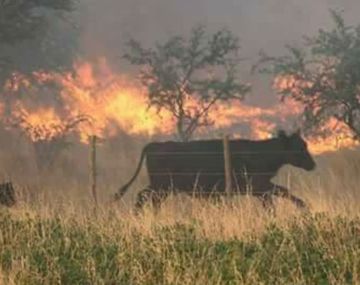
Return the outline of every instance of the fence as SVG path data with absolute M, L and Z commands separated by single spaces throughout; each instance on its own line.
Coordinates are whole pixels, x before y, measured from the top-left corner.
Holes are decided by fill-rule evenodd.
M 248 156 L 259 155 L 263 156 L 270 155 L 293 154 L 305 154 L 307 151 L 295 150 L 269 150 L 239 151 L 232 151 L 230 145 L 229 137 L 224 135 L 223 142 L 223 151 L 165 151 L 147 152 L 145 156 L 155 156 L 159 157 L 174 156 L 179 156 L 190 155 L 196 157 L 193 159 L 198 159 L 202 156 L 219 156 L 223 159 L 224 165 L 224 172 L 169 172 L 152 172 L 149 170 L 149 176 L 197 176 L 201 175 L 210 176 L 222 176 L 225 181 L 225 192 L 227 195 L 231 195 L 233 191 L 233 177 L 237 178 L 240 174 L 246 178 L 256 176 L 273 177 L 276 172 L 249 172 L 245 169 L 241 172 L 234 172 L 231 161 L 233 157 L 240 156 Z M 97 197 L 96 178 L 97 174 L 96 167 L 96 147 L 97 137 L 91 137 L 90 140 L 91 149 L 90 156 L 90 163 L 91 173 L 90 177 L 91 183 L 91 193 L 96 206 L 98 202 Z
M 95 206 L 96 209 L 98 205 L 97 185 L 97 176 L 96 157 L 96 150 L 97 138 L 96 136 L 92 136 L 88 139 L 90 140 L 90 187 L 92 196 L 94 200 Z

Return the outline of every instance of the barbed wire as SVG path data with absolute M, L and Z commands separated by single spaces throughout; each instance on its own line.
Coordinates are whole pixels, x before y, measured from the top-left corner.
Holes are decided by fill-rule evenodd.
M 195 175 L 200 176 L 216 176 L 225 175 L 225 172 L 150 172 L 148 173 L 151 177 L 151 175 L 156 176 L 172 176 L 170 175 L 179 176 L 191 176 Z M 275 175 L 278 173 L 276 172 L 258 172 L 260 173 L 254 172 L 247 172 L 243 171 L 245 172 L 239 172 L 233 173 L 233 175 L 256 176 L 264 176 Z
M 173 190 L 165 191 L 167 190 L 149 189 L 149 190 L 155 193 L 160 194 L 178 194 L 178 193 L 194 195 L 199 195 L 203 194 L 207 196 L 212 195 L 220 194 L 223 195 L 225 194 L 230 195 L 252 195 L 254 196 L 259 195 L 263 196 L 271 194 L 280 195 L 278 196 L 284 195 L 284 196 L 288 195 L 293 196 L 291 193 L 287 193 L 280 190 L 279 186 L 274 185 L 272 191 L 271 187 L 264 190 L 259 190 L 258 188 L 256 192 L 251 190 L 238 187 L 235 187 L 233 192 L 227 193 L 226 194 L 225 190 L 208 190 L 210 191 L 202 190 Z
M 208 151 L 204 152 L 200 151 L 177 151 L 171 152 L 173 151 L 164 152 L 166 151 L 163 151 L 159 152 L 148 152 L 145 154 L 152 156 L 156 156 L 177 155 L 214 155 L 212 154 L 220 155 L 224 155 L 224 152 L 212 152 Z M 231 155 L 255 154 L 274 154 L 278 153 L 279 154 L 286 154 L 303 153 L 307 153 L 307 151 L 234 151 L 236 152 L 231 152 Z

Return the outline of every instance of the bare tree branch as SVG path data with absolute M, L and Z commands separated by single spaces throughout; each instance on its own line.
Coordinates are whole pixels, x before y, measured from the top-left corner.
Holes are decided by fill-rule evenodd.
M 149 107 L 158 109 L 156 111 L 167 110 L 172 114 L 175 121 L 179 138 L 184 141 L 189 140 L 198 128 L 208 126 L 213 123 L 208 119 L 208 114 L 217 103 L 243 99 L 245 94 L 250 90 L 249 86 L 238 81 L 236 67 L 239 61 L 238 54 L 239 49 L 238 40 L 230 31 L 224 29 L 208 36 L 204 28 L 200 26 L 193 29 L 189 39 L 177 36 L 171 38 L 163 44 L 157 44 L 154 49 L 143 48 L 140 43 L 134 40 L 130 40 L 124 58 L 134 65 L 141 67 L 140 74 L 141 83 L 148 89 Z
M 347 26 L 341 14 L 335 11 L 330 11 L 334 21 L 334 28 L 328 31 L 320 30 L 318 34 L 311 38 L 305 38 L 303 49 L 288 47 L 288 55 L 281 57 L 271 57 L 262 52 L 260 62 L 253 68 L 259 71 L 273 74 L 276 80 L 281 82 L 276 89 L 283 98 L 291 98 L 303 104 L 305 108 L 303 119 L 305 129 L 312 133 L 317 133 L 331 117 L 346 125 L 353 134 L 355 139 L 360 140 L 360 26 Z

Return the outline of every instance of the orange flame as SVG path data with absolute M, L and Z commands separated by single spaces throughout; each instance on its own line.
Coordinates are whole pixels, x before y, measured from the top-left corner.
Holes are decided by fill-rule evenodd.
M 60 136 L 63 132 L 63 125 L 61 120 L 56 113 L 54 109 L 50 108 L 38 108 L 37 110 L 29 111 L 23 106 L 19 103 L 17 103 L 16 111 L 14 111 L 13 115 L 19 126 L 24 130 L 25 130 L 32 141 L 51 140 L 55 138 Z
M 81 141 L 87 143 L 89 135 L 96 135 L 100 137 L 108 137 L 115 136 L 120 128 L 130 134 L 145 134 L 150 136 L 159 133 L 170 133 L 172 129 L 172 119 L 167 113 L 161 113 L 162 117 L 157 116 L 156 112 L 148 109 L 144 90 L 135 85 L 130 79 L 123 75 L 117 75 L 109 69 L 105 61 L 102 61 L 95 67 L 89 63 L 77 63 L 74 67 L 75 73 L 55 73 L 35 72 L 34 76 L 38 84 L 54 83 L 60 86 L 61 107 L 46 107 L 37 108 L 25 107 L 23 102 L 15 102 L 13 116 L 18 119 L 22 118 L 23 122 L 19 126 L 27 132 L 32 141 L 52 139 L 57 136 L 61 136 L 64 129 L 63 121 L 69 118 L 84 115 L 90 117 L 91 123 L 79 124 L 76 129 Z M 29 87 L 29 81 L 17 74 L 12 80 L 12 84 L 6 86 L 16 92 L 22 87 Z
M 333 152 L 345 148 L 354 148 L 360 144 L 353 139 L 352 131 L 347 127 L 345 123 L 341 122 L 334 118 L 330 118 L 320 129 L 320 133 L 327 130 L 331 130 L 331 134 L 325 136 L 314 136 L 309 139 L 309 148 L 311 152 L 315 154 L 319 154 L 327 152 Z M 312 83 L 298 78 L 294 75 L 282 75 L 275 78 L 273 85 L 273 89 L 280 91 L 287 91 L 292 94 L 293 94 L 299 98 L 303 96 L 303 92 L 304 88 L 311 88 Z M 302 111 L 301 106 L 296 112 L 299 115 Z M 331 84 L 327 78 L 323 78 L 327 84 Z
M 309 147 L 312 153 L 317 154 L 328 152 L 333 152 L 337 151 L 341 149 L 350 149 L 359 146 L 358 142 L 354 140 L 350 130 L 344 123 L 340 122 L 334 118 L 331 118 L 321 129 L 328 130 L 332 130 L 332 134 L 325 137 L 316 137 L 310 138 L 309 143 Z
M 12 104 L 13 111 L 12 116 L 16 119 L 21 119 L 19 125 L 26 132 L 32 141 L 45 140 L 50 140 L 64 135 L 67 119 L 81 115 L 86 115 L 90 117 L 90 123 L 78 124 L 74 130 L 83 143 L 87 143 L 89 135 L 95 135 L 105 138 L 116 136 L 121 129 L 132 135 L 149 135 L 162 134 L 169 135 L 174 132 L 175 123 L 171 115 L 164 111 L 158 113 L 147 106 L 146 90 L 140 87 L 129 77 L 112 71 L 106 61 L 102 59 L 95 65 L 87 62 L 75 63 L 73 73 L 56 73 L 34 72 L 37 84 L 55 83 L 60 89 L 60 98 L 61 104 L 54 102 L 54 106 L 38 106 L 34 108 L 19 99 Z M 303 110 L 302 106 L 294 101 L 289 100 L 271 108 L 264 108 L 251 106 L 238 102 L 231 105 L 225 104 L 218 105 L 209 115 L 209 119 L 215 123 L 212 129 L 229 129 L 237 131 L 236 127 L 247 125 L 250 129 L 250 135 L 252 139 L 265 139 L 271 137 L 278 124 L 286 125 L 290 119 L 300 114 Z M 331 119 L 325 127 L 334 130 L 333 135 L 323 138 L 309 138 L 309 148 L 313 153 L 318 154 L 329 151 L 335 151 L 340 148 L 347 148 L 357 146 L 350 137 L 351 132 L 345 126 Z M 278 77 L 274 83 L 274 87 L 278 89 L 290 88 L 295 92 L 306 83 L 297 81 L 294 77 Z M 17 91 L 31 87 L 31 81 L 19 74 L 15 74 L 11 81 L 6 84 L 7 90 Z M 199 103 L 195 99 L 188 102 L 192 107 Z M 3 117 L 4 105 L 0 103 L 0 116 Z
M 145 91 L 135 85 L 127 77 L 120 75 L 115 75 L 104 65 L 98 78 L 93 67 L 89 64 L 77 65 L 75 76 L 58 77 L 58 81 L 63 87 L 61 94 L 64 104 L 65 110 L 71 115 L 86 114 L 92 118 L 92 125 L 81 125 L 78 130 L 82 141 L 85 142 L 90 134 L 102 137 L 107 137 L 116 135 L 119 128 L 125 130 L 130 134 L 143 134 L 152 135 L 159 132 L 168 133 L 171 129 L 170 124 L 163 124 L 161 120 L 155 113 L 147 108 L 146 97 Z M 166 117 L 168 121 L 172 121 L 170 117 Z

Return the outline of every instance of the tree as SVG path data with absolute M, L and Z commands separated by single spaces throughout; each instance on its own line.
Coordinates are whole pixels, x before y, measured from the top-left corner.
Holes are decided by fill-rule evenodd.
M 334 11 L 330 11 L 335 24 L 333 29 L 329 30 L 320 29 L 317 35 L 313 37 L 304 37 L 304 46 L 300 48 L 287 46 L 288 55 L 280 57 L 271 57 L 265 54 L 261 54 L 260 71 L 270 73 L 275 76 L 275 87 L 283 99 L 291 98 L 304 105 L 303 119 L 304 129 L 310 132 L 318 132 L 331 119 L 347 126 L 356 140 L 360 140 L 360 26 L 347 26 L 341 13 Z
M 177 133 L 180 140 L 187 142 L 198 128 L 213 124 L 208 114 L 220 102 L 230 102 L 234 100 L 241 100 L 250 89 L 249 85 L 238 82 L 236 67 L 240 60 L 238 56 L 239 46 L 238 39 L 229 31 L 225 29 L 210 35 L 206 33 L 203 27 L 198 27 L 193 29 L 189 39 L 179 36 L 172 37 L 162 44 L 157 44 L 154 49 L 144 48 L 138 41 L 131 39 L 127 44 L 127 50 L 124 56 L 131 64 L 141 67 L 140 78 L 142 85 L 147 88 L 149 108 L 156 108 L 158 112 L 165 110 L 171 113 L 176 123 Z
M 39 37 L 39 41 L 44 37 L 49 26 L 48 23 L 53 17 L 53 13 L 48 13 L 51 11 L 55 13 L 61 17 L 64 12 L 70 12 L 73 7 L 73 0 L 0 0 L 0 80 L 6 78 L 15 68 L 8 56 L 4 56 L 4 51 L 6 48 L 10 49 L 19 44 L 27 40 L 30 40 Z

